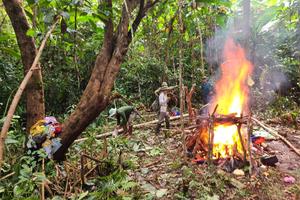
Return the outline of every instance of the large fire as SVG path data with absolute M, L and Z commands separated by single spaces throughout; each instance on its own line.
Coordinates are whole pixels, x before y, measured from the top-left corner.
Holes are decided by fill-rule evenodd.
M 249 90 L 247 82 L 250 77 L 252 73 L 253 68 L 252 64 L 248 61 L 246 57 L 245 52 L 240 45 L 236 44 L 232 39 L 228 39 L 225 44 L 223 54 L 225 62 L 221 66 L 221 78 L 217 82 L 215 86 L 215 90 L 216 94 L 212 100 L 212 103 L 209 109 L 211 114 L 218 103 L 216 114 L 221 115 L 228 115 L 234 113 L 236 117 L 240 117 L 241 113 L 246 114 L 248 110 Z M 222 124 L 214 127 L 213 149 L 213 153 L 214 157 L 225 157 L 232 156 L 235 151 L 241 153 L 243 152 L 241 143 L 239 137 L 238 130 L 236 125 L 228 124 Z

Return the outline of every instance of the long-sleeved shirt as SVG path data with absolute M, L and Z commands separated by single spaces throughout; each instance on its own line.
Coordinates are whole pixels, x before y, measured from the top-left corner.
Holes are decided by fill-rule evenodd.
M 167 108 L 168 98 L 166 93 L 162 92 L 160 92 L 159 97 L 160 112 L 167 112 Z
M 122 125 L 123 126 L 127 124 L 129 117 L 132 112 L 134 112 L 134 107 L 132 106 L 124 106 L 117 109 L 116 113 L 117 123 L 118 125 Z

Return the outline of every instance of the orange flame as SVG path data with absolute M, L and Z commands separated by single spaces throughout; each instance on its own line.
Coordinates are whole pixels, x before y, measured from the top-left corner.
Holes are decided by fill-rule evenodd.
M 244 50 L 231 39 L 227 39 L 225 45 L 223 54 L 225 61 L 221 66 L 221 72 L 222 74 L 220 80 L 218 80 L 215 86 L 215 91 L 216 93 L 212 101 L 212 106 L 210 106 L 210 114 L 218 103 L 217 114 L 226 115 L 230 114 L 235 113 L 235 116 L 239 116 L 243 113 L 247 113 L 248 111 L 249 90 L 247 82 L 249 78 L 252 73 L 253 67 L 251 63 L 247 59 Z M 225 157 L 233 155 L 235 148 L 239 153 L 243 153 L 242 148 L 239 137 L 238 132 L 236 125 L 219 125 L 214 127 L 214 138 L 213 155 L 219 157 Z

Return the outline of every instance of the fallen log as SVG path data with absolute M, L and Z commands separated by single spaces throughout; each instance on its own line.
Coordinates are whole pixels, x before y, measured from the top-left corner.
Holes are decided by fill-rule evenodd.
M 139 128 L 158 123 L 158 120 L 153 120 L 151 121 L 139 124 L 133 125 L 133 128 Z M 112 135 L 114 131 L 109 131 L 111 132 L 108 132 L 98 135 L 95 136 L 96 139 L 99 139 L 107 137 Z M 174 121 L 175 120 L 180 119 L 180 116 L 173 116 L 175 117 L 170 117 L 170 121 Z M 86 138 L 81 138 L 74 141 L 75 142 L 81 142 L 87 140 L 88 138 L 84 137 Z M 123 131 L 122 127 L 121 129 L 118 129 L 118 134 L 123 132 Z M 183 117 L 187 117 L 188 115 L 189 114 L 184 114 Z
M 300 150 L 296 148 L 284 137 L 278 133 L 276 133 L 278 132 L 272 129 L 273 128 L 268 127 L 257 119 L 253 117 L 250 118 L 263 128 L 271 134 L 276 137 L 279 138 L 286 144 L 291 148 L 292 148 L 295 153 L 300 156 Z

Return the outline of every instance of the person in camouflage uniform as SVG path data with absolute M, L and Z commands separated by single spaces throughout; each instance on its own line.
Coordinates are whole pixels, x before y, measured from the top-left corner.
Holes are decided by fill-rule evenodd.
M 118 135 L 117 134 L 118 127 L 122 127 L 124 132 L 124 134 L 132 134 L 132 129 L 133 127 L 132 122 L 135 118 L 137 114 L 141 117 L 141 116 L 137 110 L 132 106 L 123 106 L 117 109 L 115 108 L 110 109 L 109 112 L 109 117 L 115 117 L 117 120 L 117 126 L 114 131 L 114 135 Z

